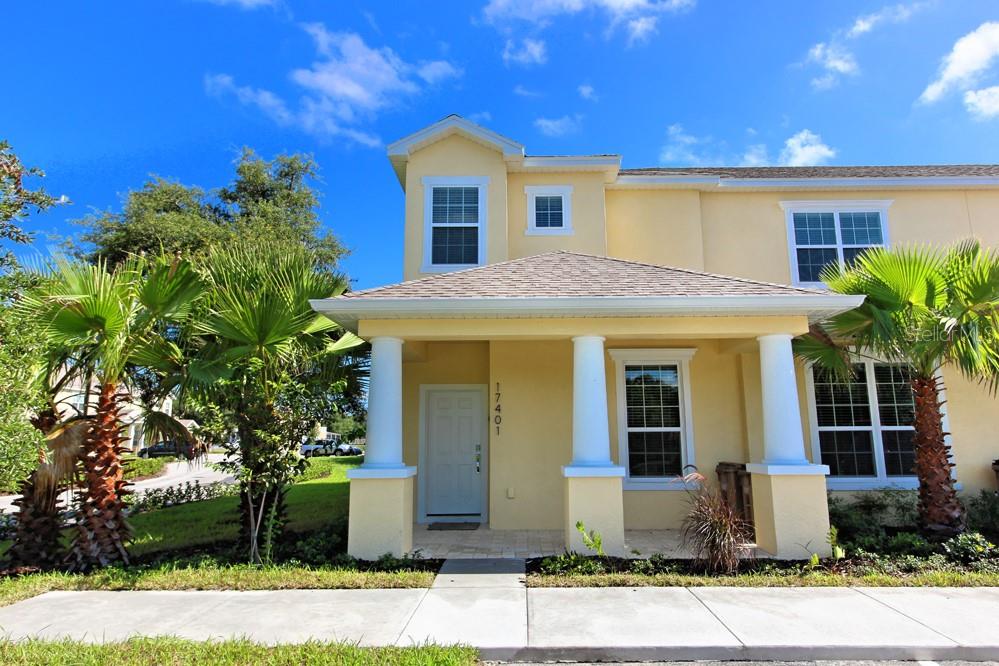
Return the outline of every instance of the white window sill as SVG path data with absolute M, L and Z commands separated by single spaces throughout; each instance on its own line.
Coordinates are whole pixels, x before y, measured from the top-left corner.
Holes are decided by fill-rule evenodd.
M 420 267 L 419 272 L 422 273 L 442 273 L 481 267 L 486 264 L 461 264 L 427 265 L 425 264 Z
M 892 489 L 915 490 L 920 486 L 917 477 L 856 478 L 848 478 L 827 476 L 827 489 L 831 491 L 859 491 Z M 959 490 L 963 489 L 963 484 L 957 483 L 955 487 Z
M 629 478 L 625 478 L 623 482 L 623 490 L 628 491 L 681 491 L 696 490 L 700 485 L 695 482 L 684 482 L 683 480 L 670 478 L 656 479 L 648 479 L 638 480 Z
M 573 228 L 530 228 L 525 231 L 525 236 L 569 236 L 573 235 Z

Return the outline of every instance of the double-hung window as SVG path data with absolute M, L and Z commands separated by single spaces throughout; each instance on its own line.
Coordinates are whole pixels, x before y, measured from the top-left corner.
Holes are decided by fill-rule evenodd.
M 815 459 L 830 467 L 829 488 L 858 488 L 896 485 L 913 486 L 915 453 L 913 441 L 914 431 L 913 425 L 914 403 L 910 382 L 911 376 L 908 366 L 868 360 L 854 364 L 854 373 L 848 378 L 842 378 L 817 366 L 810 368 L 809 396 L 813 428 L 813 450 Z
M 425 177 L 423 181 L 425 192 L 425 232 L 423 272 L 437 272 L 479 266 L 485 263 L 486 203 L 489 178 L 446 177 Z
M 863 252 L 873 247 L 882 247 L 887 244 L 886 223 L 886 211 L 892 201 L 856 201 L 848 202 L 831 200 L 827 201 L 783 201 L 780 206 L 786 210 L 791 262 L 792 278 L 795 284 L 822 286 L 821 273 L 828 266 L 848 266 Z
M 525 191 L 527 198 L 527 214 L 528 222 L 526 235 L 571 235 L 573 231 L 572 226 L 572 209 L 571 200 L 573 188 L 569 186 L 543 185 L 545 186 L 525 186 Z
M 689 361 L 695 349 L 614 349 L 609 351 L 616 364 L 617 414 L 620 464 L 626 468 L 625 489 L 659 489 L 682 488 L 681 478 L 686 467 L 693 464 L 693 441 L 689 379 Z

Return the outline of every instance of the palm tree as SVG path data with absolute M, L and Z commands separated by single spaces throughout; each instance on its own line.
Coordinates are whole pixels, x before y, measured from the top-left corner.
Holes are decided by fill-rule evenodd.
M 202 272 L 206 287 L 205 312 L 193 319 L 198 353 L 189 370 L 188 393 L 221 409 L 238 433 L 238 470 L 241 481 L 241 532 L 252 563 L 266 560 L 282 519 L 284 494 L 290 479 L 302 469 L 297 446 L 317 421 L 330 418 L 342 396 L 356 390 L 365 365 L 356 355 L 363 341 L 312 310 L 310 300 L 337 296 L 347 288 L 347 281 L 341 276 L 324 271 L 307 251 L 300 247 L 276 243 L 265 245 L 247 244 L 216 248 L 207 255 Z M 262 551 L 260 535 L 265 537 Z
M 135 367 L 155 367 L 178 350 L 167 334 L 172 326 L 185 322 L 202 290 L 200 281 L 189 264 L 178 257 L 151 259 L 134 256 L 109 271 L 103 262 L 92 265 L 58 259 L 51 274 L 24 298 L 21 306 L 40 323 L 49 347 L 63 352 L 73 371 L 95 385 L 96 395 L 80 454 L 82 475 L 71 568 L 83 570 L 129 561 L 126 545 L 132 533 L 123 513 L 123 495 L 127 492 L 121 456 L 122 408 L 132 399 L 128 386 L 129 370 Z
M 953 368 L 967 378 L 996 390 L 999 370 L 999 256 L 970 239 L 942 251 L 924 247 L 869 250 L 841 272 L 838 267 L 827 267 L 822 278 L 833 292 L 867 296 L 862 306 L 832 318 L 796 342 L 796 349 L 803 357 L 846 376 L 850 371 L 850 354 L 868 355 L 909 366 L 914 403 L 915 472 L 919 480 L 918 507 L 921 529 L 930 537 L 945 538 L 961 532 L 965 525 L 964 510 L 958 498 L 952 474 L 953 465 L 945 439 L 939 377 L 942 367 Z

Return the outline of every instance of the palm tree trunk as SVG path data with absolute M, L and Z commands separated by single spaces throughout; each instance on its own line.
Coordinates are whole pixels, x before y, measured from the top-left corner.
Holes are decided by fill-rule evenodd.
M 113 564 L 130 562 L 125 544 L 131 537 L 131 529 L 124 515 L 123 495 L 128 492 L 121 459 L 123 435 L 120 414 L 122 398 L 115 383 L 101 385 L 94 420 L 85 441 L 81 457 L 84 475 L 84 486 L 81 492 L 75 537 L 72 548 L 72 569 L 88 570 Z
M 945 539 L 962 532 L 965 527 L 964 509 L 958 498 L 952 473 L 953 467 L 944 434 L 938 383 L 936 377 L 917 377 L 910 380 L 914 396 L 914 421 L 915 469 L 919 482 L 918 512 L 921 529 L 927 536 L 938 539 Z
M 65 561 L 65 549 L 61 541 L 62 520 L 58 508 L 58 496 L 62 487 L 60 479 L 54 477 L 51 467 L 45 467 L 43 451 L 39 451 L 39 465 L 26 480 L 22 481 L 19 488 L 20 497 L 13 502 L 18 508 L 16 515 L 16 528 L 13 542 L 6 555 L 7 564 L 12 567 L 30 567 L 45 570 L 57 568 Z M 44 435 L 49 434 L 59 420 L 53 409 L 47 409 L 31 419 L 32 425 Z

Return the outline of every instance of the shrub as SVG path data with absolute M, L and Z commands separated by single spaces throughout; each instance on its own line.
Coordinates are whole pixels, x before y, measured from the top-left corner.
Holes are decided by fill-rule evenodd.
M 747 544 L 751 539 L 752 532 L 749 526 L 724 499 L 719 493 L 707 489 L 703 484 L 698 491 L 688 493 L 690 510 L 683 522 L 682 533 L 684 543 L 694 557 L 707 571 L 717 574 L 730 574 L 737 571 L 741 554 L 747 552 Z
M 647 559 L 640 559 L 632 560 L 629 565 L 629 569 L 631 573 L 646 575 L 669 574 L 678 572 L 678 568 L 675 562 L 668 560 L 663 554 L 654 554 Z
M 971 498 L 967 502 L 967 516 L 969 529 L 977 531 L 993 539 L 999 540 L 999 493 L 983 490 L 978 495 Z
M 870 552 L 884 552 L 890 540 L 890 533 L 900 528 L 904 531 L 912 531 L 917 524 L 916 495 L 914 491 L 895 489 L 882 490 L 859 493 L 847 499 L 831 494 L 829 498 L 829 509 L 830 521 L 838 530 L 840 542 L 849 550 L 864 550 Z
M 906 555 L 920 557 L 928 556 L 936 552 L 937 548 L 922 536 L 916 533 L 910 532 L 901 532 L 886 540 L 884 544 L 884 552 L 888 554 L 897 555 Z
M 943 548 L 948 559 L 954 562 L 967 564 L 980 561 L 995 556 L 999 556 L 996 546 L 979 533 L 975 532 L 966 532 L 955 537 L 944 543 Z
M 606 569 L 602 561 L 577 553 L 568 551 L 563 554 L 544 558 L 540 564 L 540 570 L 542 574 L 551 575 L 592 575 L 604 573 Z
M 238 494 L 238 485 L 219 482 L 203 485 L 196 481 L 177 486 L 150 489 L 137 496 L 127 496 L 129 515 L 160 509 L 191 502 L 208 500 L 231 495 Z

